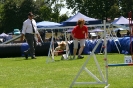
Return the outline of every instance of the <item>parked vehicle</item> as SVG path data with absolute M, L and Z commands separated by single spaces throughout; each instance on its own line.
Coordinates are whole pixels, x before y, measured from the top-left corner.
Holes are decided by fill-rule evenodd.
M 13 34 L 16 35 L 20 35 L 21 33 L 19 29 L 14 29 Z

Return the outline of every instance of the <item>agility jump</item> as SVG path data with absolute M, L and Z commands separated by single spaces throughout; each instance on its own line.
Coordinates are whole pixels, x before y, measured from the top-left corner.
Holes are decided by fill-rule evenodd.
M 106 22 L 104 19 L 104 25 L 103 23 L 104 29 L 104 33 L 96 45 L 92 51 L 92 52 L 86 60 L 79 71 L 74 79 L 70 85 L 70 88 L 71 88 L 76 84 L 80 84 L 78 85 L 83 84 L 105 84 L 106 85 L 105 88 L 108 88 L 109 87 L 108 80 L 108 67 L 107 52 L 107 48 L 106 33 Z M 105 75 L 103 74 L 99 64 L 94 53 L 96 49 L 102 40 L 103 38 L 104 40 L 104 56 L 105 66 L 106 72 L 105 70 Z M 91 71 L 86 68 L 86 64 L 87 65 L 89 61 L 92 56 L 94 57 L 94 60 L 96 64 L 96 66 L 98 70 L 100 77 L 102 80 L 100 80 L 97 76 L 96 78 L 96 74 L 95 76 Z M 77 80 L 83 70 L 84 70 L 97 82 L 77 82 Z

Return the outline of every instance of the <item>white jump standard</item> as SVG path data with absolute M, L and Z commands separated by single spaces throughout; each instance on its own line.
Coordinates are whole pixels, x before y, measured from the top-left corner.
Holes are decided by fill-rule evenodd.
M 108 88 L 109 87 L 108 80 L 108 69 L 107 54 L 107 49 L 106 34 L 106 22 L 104 19 L 104 35 L 102 35 L 102 36 L 92 51 L 92 52 L 88 57 L 84 63 L 81 68 L 72 82 L 70 86 L 70 88 L 71 88 L 76 84 L 80 85 L 83 84 L 105 84 L 106 85 L 105 88 Z M 105 74 L 106 72 L 105 77 L 103 74 L 99 64 L 94 53 L 96 49 L 102 40 L 104 37 L 104 52 L 105 52 L 104 54 L 105 68 L 106 69 Z M 101 80 L 100 79 L 95 76 L 97 75 L 94 75 L 91 71 L 86 68 L 86 64 L 87 65 L 89 61 L 92 56 L 94 57 L 94 60 L 99 73 Z M 78 78 L 83 70 L 84 70 L 96 81 L 94 82 L 76 82 Z

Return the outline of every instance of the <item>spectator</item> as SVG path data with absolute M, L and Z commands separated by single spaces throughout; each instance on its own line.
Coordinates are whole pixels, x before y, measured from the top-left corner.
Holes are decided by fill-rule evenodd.
M 121 37 L 120 30 L 118 30 L 117 33 L 117 37 Z
M 130 32 L 131 31 L 127 30 L 127 36 L 130 36 Z

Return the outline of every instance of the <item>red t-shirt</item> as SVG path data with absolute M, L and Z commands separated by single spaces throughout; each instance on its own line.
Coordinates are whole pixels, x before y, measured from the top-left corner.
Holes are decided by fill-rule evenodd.
M 88 30 L 87 26 L 83 25 L 83 27 L 81 29 L 78 25 L 72 30 L 72 34 L 73 34 L 75 38 L 80 39 L 86 39 L 84 38 L 88 37 Z

